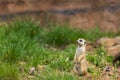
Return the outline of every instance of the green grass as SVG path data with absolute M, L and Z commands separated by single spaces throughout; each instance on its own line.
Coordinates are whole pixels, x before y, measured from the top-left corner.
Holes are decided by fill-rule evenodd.
M 93 51 L 91 52 L 93 53 L 88 53 L 87 57 L 88 61 L 92 63 L 92 64 L 101 68 L 106 66 L 107 65 L 112 65 L 113 58 L 109 55 L 105 54 L 107 53 L 104 47 L 103 48 L 102 46 L 98 48 Z M 109 61 L 111 64 L 108 64 Z
M 84 31 L 80 29 L 78 29 L 70 28 L 70 27 L 66 25 L 62 25 L 62 26 L 58 24 L 52 24 L 50 28 L 51 29 L 47 31 L 45 37 L 44 41 L 48 44 L 51 45 L 56 46 L 60 46 L 67 45 L 73 43 L 75 43 L 78 38 L 83 38 L 90 41 L 94 41 L 100 38 L 101 37 L 105 36 L 112 37 L 116 35 L 110 32 L 104 32 L 102 31 L 97 27 L 93 29 Z M 117 35 L 119 35 L 118 32 Z
M 105 32 L 101 31 L 96 27 L 95 29 L 83 31 L 84 30 L 71 28 L 67 25 L 51 24 L 50 27 L 45 27 L 38 24 L 34 21 L 30 20 L 16 20 L 9 23 L 5 23 L 7 24 L 0 25 L 0 65 L 1 63 L 0 70 L 0 80 L 18 80 L 26 78 L 28 80 L 29 72 L 29 68 L 32 67 L 36 67 L 36 69 L 38 65 L 44 65 L 51 68 L 39 73 L 43 74 L 42 75 L 42 77 L 36 74 L 34 76 L 33 80 L 40 80 L 40 78 L 42 78 L 45 80 L 57 80 L 55 79 L 62 80 L 79 80 L 78 76 L 72 74 L 71 71 L 73 67 L 73 59 L 76 47 L 77 47 L 75 43 L 78 38 L 85 38 L 86 40 L 93 41 L 97 40 L 98 38 L 106 36 L 111 37 L 118 35 L 119 35 L 119 33 L 113 34 L 109 32 Z M 102 69 L 105 65 L 111 65 L 112 58 L 110 56 L 106 55 L 106 50 L 102 47 L 101 47 L 94 50 L 90 53 L 87 56 L 88 62 L 89 60 L 90 65 L 88 69 L 89 72 L 94 78 L 97 74 L 97 77 L 98 77 Z M 27 64 L 22 65 L 18 63 L 24 62 Z M 18 70 L 22 68 L 25 71 L 21 72 Z M 98 69 L 98 74 L 96 71 L 96 69 Z M 66 46 L 65 47 L 65 48 L 62 47 Z M 39 70 L 36 71 L 39 72 Z
M 41 77 L 39 75 L 38 80 L 40 79 L 43 80 L 57 80 L 55 79 L 60 80 L 79 80 L 79 77 L 76 76 L 72 74 L 65 72 L 61 72 L 57 70 L 54 70 L 50 69 L 46 71 L 43 71 L 43 73 Z
M 0 80 L 19 80 L 20 79 L 18 70 L 16 66 L 15 65 L 11 65 L 7 63 L 0 63 L 1 64 L 0 67 Z
M 101 73 L 101 71 L 106 67 L 104 66 L 109 66 L 107 65 L 112 66 L 113 57 L 110 57 L 112 56 L 105 54 L 107 53 L 105 48 L 102 46 L 98 47 L 100 48 L 95 49 L 91 52 L 88 53 L 86 57 L 87 57 L 87 61 L 89 61 L 89 64 L 88 71 L 91 75 L 97 79 L 100 77 Z

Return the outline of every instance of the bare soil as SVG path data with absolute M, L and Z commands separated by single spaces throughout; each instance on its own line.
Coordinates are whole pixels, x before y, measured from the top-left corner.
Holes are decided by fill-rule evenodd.
M 41 20 L 42 24 L 45 24 L 49 21 L 57 22 L 61 24 L 67 23 L 71 25 L 70 26 L 78 28 L 86 29 L 90 29 L 95 27 L 98 26 L 100 27 L 100 29 L 108 31 L 108 30 L 116 32 L 117 31 L 120 29 L 120 9 L 120 0 L 73 0 L 75 1 L 71 0 L 0 0 L 0 16 L 2 19 L 3 20 L 7 20 L 12 18 L 16 16 L 30 15 L 33 17 L 37 18 Z

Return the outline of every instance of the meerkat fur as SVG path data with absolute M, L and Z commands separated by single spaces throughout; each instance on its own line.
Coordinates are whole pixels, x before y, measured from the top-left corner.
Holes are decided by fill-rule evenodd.
M 76 52 L 74 58 L 74 68 L 73 69 L 75 74 L 82 75 L 86 75 L 87 73 L 87 66 L 86 53 L 86 40 L 83 39 L 79 39 L 77 40 L 78 46 L 76 50 Z

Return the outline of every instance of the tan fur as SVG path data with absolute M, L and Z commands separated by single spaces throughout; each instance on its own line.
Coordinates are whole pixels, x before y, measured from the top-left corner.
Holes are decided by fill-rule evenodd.
M 86 75 L 87 73 L 87 63 L 86 59 L 85 54 L 81 54 L 83 55 L 80 55 L 78 59 L 76 61 L 74 65 L 74 68 L 75 74 L 82 75 Z
M 74 59 L 74 68 L 73 69 L 75 74 L 80 75 L 86 75 L 87 73 L 87 62 L 86 57 L 86 53 L 85 49 L 86 51 L 85 47 L 86 49 L 85 45 L 85 44 L 81 46 L 78 46 L 77 50 L 76 48 L 76 53 Z M 79 42 L 78 44 L 80 44 Z M 80 39 L 79 38 L 79 40 L 80 40 Z

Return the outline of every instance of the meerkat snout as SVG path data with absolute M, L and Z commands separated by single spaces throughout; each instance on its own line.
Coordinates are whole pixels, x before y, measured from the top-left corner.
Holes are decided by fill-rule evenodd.
M 86 45 L 86 40 L 84 39 L 79 38 L 77 41 L 77 42 L 79 46 L 83 46 Z

